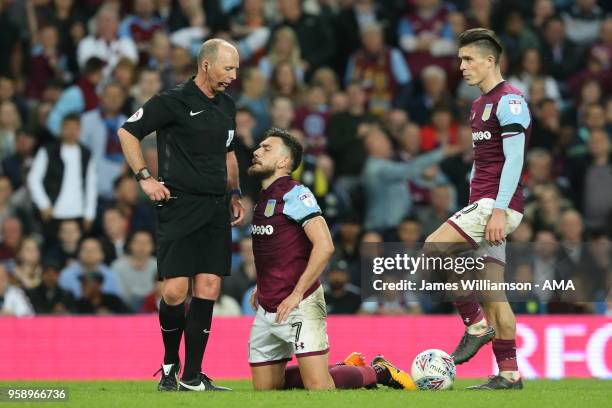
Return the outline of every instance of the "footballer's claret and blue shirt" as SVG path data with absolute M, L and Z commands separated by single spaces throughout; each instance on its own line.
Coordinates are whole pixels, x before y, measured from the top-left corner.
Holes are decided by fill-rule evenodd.
M 292 293 L 300 277 L 305 270 L 311 253 L 312 245 L 303 229 L 304 225 L 312 218 L 321 214 L 321 210 L 312 192 L 306 187 L 293 180 L 290 176 L 283 176 L 274 181 L 269 187 L 261 191 L 259 200 L 255 207 L 252 224 L 253 249 L 257 273 L 257 290 L 258 302 L 265 311 L 275 313 L 278 305 L 288 296 Z M 320 286 L 319 279 L 304 293 L 304 299 Z
M 470 120 L 474 152 L 474 164 L 470 186 L 470 204 L 484 198 L 490 198 L 495 199 L 495 207 L 504 209 L 509 208 L 523 213 L 523 194 L 520 182 L 524 155 L 531 129 L 531 120 L 528 106 L 520 91 L 504 80 L 487 93 L 481 96 L 473 102 L 470 114 Z

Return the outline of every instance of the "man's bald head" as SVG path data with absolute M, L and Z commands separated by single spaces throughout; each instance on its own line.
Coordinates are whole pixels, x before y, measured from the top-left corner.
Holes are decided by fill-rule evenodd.
M 239 54 L 235 47 L 230 43 L 221 39 L 210 39 L 203 43 L 198 54 L 198 69 L 196 77 L 196 82 L 206 94 L 211 98 L 214 93 L 225 91 L 237 77 L 239 65 Z
M 216 62 L 219 52 L 220 48 L 224 48 L 231 52 L 237 53 L 236 48 L 231 44 L 225 40 L 221 39 L 211 39 L 204 42 L 201 47 L 198 54 L 198 69 L 202 68 L 202 61 L 207 60 L 211 63 Z

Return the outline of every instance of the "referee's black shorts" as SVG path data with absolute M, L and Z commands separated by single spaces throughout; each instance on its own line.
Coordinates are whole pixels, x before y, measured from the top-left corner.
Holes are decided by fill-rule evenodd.
M 193 222 L 203 223 L 199 228 L 179 238 L 172 240 L 158 240 L 157 247 L 157 254 L 158 274 L 160 280 L 177 277 L 193 277 L 197 274 L 206 273 L 221 276 L 229 276 L 231 265 L 231 235 L 230 214 L 226 197 L 211 196 L 199 197 L 199 203 L 205 210 L 205 218 Z M 202 213 L 198 211 L 198 215 L 202 217 Z

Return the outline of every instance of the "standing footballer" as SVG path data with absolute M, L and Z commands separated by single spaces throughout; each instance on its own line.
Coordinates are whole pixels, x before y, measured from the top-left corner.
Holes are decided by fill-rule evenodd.
M 154 96 L 129 118 L 118 132 L 126 159 L 147 196 L 157 204 L 158 271 L 163 281 L 159 318 L 165 351 L 158 390 L 163 391 L 191 391 L 228 390 L 223 387 L 215 386 L 201 370 L 202 360 L 211 329 L 213 305 L 219 294 L 222 276 L 229 275 L 230 267 L 231 226 L 242 222 L 244 212 L 240 200 L 237 163 L 232 143 L 235 129 L 235 106 L 233 101 L 224 91 L 237 76 L 239 58 L 237 50 L 225 40 L 212 39 L 205 42 L 199 49 L 197 75 L 172 89 Z M 153 178 L 146 167 L 139 141 L 156 130 L 160 181 Z M 184 332 L 185 340 L 185 366 L 179 383 L 179 345 Z M 193 296 L 186 315 L 185 302 L 191 285 Z M 228 191 L 231 198 L 231 220 L 227 201 Z
M 267 390 L 289 388 L 324 389 L 374 387 L 379 384 L 401 389 L 412 390 L 416 387 L 410 376 L 379 355 L 370 366 L 365 366 L 361 355 L 353 353 L 343 364 L 328 366 L 328 342 L 326 326 L 326 305 L 319 277 L 334 249 L 328 226 L 311 191 L 291 178 L 291 173 L 300 165 L 302 158 L 302 147 L 297 140 L 284 130 L 274 128 L 269 130 L 255 152 L 249 175 L 259 178 L 263 189 L 253 215 L 252 235 L 257 277 L 256 289 L 250 302 L 257 311 L 251 330 L 249 344 L 249 362 L 251 366 L 253 385 L 256 390 Z M 285 366 L 294 355 L 298 358 L 298 368 Z
M 477 28 L 465 31 L 459 37 L 460 70 L 467 84 L 480 87 L 482 95 L 473 102 L 470 115 L 474 153 L 474 161 L 470 183 L 469 205 L 454 215 L 427 238 L 425 247 L 427 252 L 434 254 L 455 252 L 468 245 L 475 249 L 478 256 L 485 257 L 487 274 L 499 281 L 503 280 L 505 260 L 505 237 L 517 228 L 523 216 L 523 195 L 520 180 L 527 143 L 531 129 L 530 113 L 527 104 L 520 91 L 502 79 L 499 62 L 503 49 L 492 30 Z M 522 389 L 523 385 L 517 368 L 515 335 L 516 320 L 508 302 L 484 302 L 486 318 L 475 296 L 472 295 L 455 304 L 467 329 L 453 355 L 456 364 L 464 363 L 474 356 L 481 347 L 492 340 L 494 353 L 499 367 L 499 374 L 491 377 L 487 383 L 469 388 L 474 389 Z

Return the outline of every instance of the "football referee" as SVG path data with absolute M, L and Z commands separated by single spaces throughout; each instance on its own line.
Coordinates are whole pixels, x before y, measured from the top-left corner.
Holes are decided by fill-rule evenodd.
M 234 46 L 224 40 L 212 39 L 203 43 L 199 52 L 197 74 L 186 82 L 154 96 L 129 118 L 118 132 L 124 154 L 142 189 L 156 205 L 157 211 L 158 270 L 163 282 L 159 316 L 165 352 L 158 389 L 162 391 L 181 390 L 190 391 L 229 390 L 215 385 L 201 370 L 203 355 L 210 332 L 213 308 L 221 287 L 221 277 L 229 275 L 230 267 L 231 225 L 239 225 L 244 217 L 238 178 L 238 166 L 232 143 L 235 130 L 235 103 L 224 91 L 237 76 L 239 56 Z M 154 130 L 157 136 L 159 181 L 152 177 L 145 164 L 139 141 Z M 178 376 L 181 369 L 178 352 L 183 331 L 185 336 L 185 366 L 180 382 Z M 191 283 L 192 299 L 186 316 L 184 303 Z

